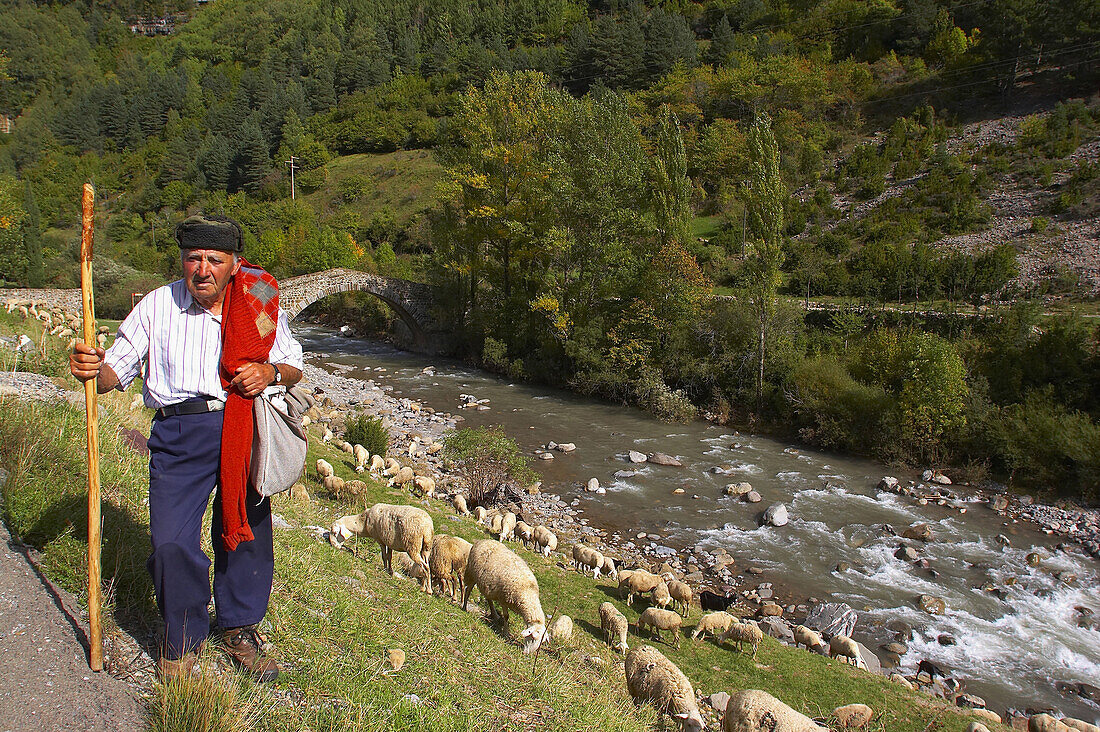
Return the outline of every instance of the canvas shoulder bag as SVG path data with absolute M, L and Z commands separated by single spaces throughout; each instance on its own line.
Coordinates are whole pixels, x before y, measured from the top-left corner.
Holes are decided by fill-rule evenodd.
M 307 449 L 306 433 L 302 423 L 302 415 L 315 401 L 311 395 L 296 387 L 287 388 L 276 386 L 267 389 L 253 400 L 254 429 L 250 470 L 250 482 L 261 497 L 269 497 L 289 489 L 302 473 Z

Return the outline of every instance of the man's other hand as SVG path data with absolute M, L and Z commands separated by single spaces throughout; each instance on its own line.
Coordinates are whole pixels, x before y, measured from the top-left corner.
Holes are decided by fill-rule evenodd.
M 70 373 L 79 381 L 86 382 L 98 376 L 103 363 L 105 352 L 103 348 L 94 347 L 79 342 L 74 345 L 73 351 L 70 355 Z
M 258 395 L 274 381 L 274 365 L 267 363 L 248 363 L 238 368 L 234 379 L 230 382 L 230 386 L 236 386 L 239 392 L 246 398 L 252 398 Z

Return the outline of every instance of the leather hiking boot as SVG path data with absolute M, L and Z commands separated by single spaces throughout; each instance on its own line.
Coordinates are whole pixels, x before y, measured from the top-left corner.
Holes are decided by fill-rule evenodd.
M 177 659 L 169 659 L 162 657 L 158 658 L 157 665 L 157 675 L 160 680 L 167 681 L 175 679 L 189 677 L 193 671 L 198 659 L 198 654 L 195 652 L 189 652 Z
M 239 667 L 249 673 L 257 682 L 264 683 L 272 681 L 279 675 L 279 668 L 275 660 L 263 655 L 262 650 L 265 640 L 254 625 L 224 630 L 223 643 L 224 649 L 233 662 Z

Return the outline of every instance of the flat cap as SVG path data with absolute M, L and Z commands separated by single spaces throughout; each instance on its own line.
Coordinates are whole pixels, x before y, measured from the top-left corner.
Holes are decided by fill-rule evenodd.
M 243 231 L 237 222 L 225 216 L 217 215 L 198 214 L 186 218 L 177 225 L 174 233 L 178 246 L 182 249 L 212 249 L 230 252 L 241 252 L 243 248 Z

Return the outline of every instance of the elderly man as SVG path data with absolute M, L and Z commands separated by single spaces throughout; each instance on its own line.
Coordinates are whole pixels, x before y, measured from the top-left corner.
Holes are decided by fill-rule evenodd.
M 176 229 L 184 277 L 149 293 L 124 320 L 109 351 L 78 344 L 70 359 L 70 372 L 81 382 L 98 376 L 98 391 L 123 390 L 140 374 L 143 378 L 144 403 L 156 411 L 148 444 L 150 451 L 149 509 L 152 553 L 147 563 L 166 630 L 157 667 L 163 678 L 189 673 L 209 632 L 210 560 L 200 547 L 201 524 L 211 493 L 217 487 L 211 535 L 214 549 L 213 595 L 225 649 L 232 660 L 262 682 L 277 677 L 277 662 L 263 654 L 264 640 L 256 629 L 267 610 L 274 568 L 270 505 L 247 487 L 247 455 L 250 449 L 251 423 L 251 400 L 272 384 L 292 385 L 302 378 L 302 349 L 290 333 L 286 314 L 275 306 L 277 288 L 270 275 L 239 258 L 244 239 L 239 224 L 223 216 L 188 217 Z

